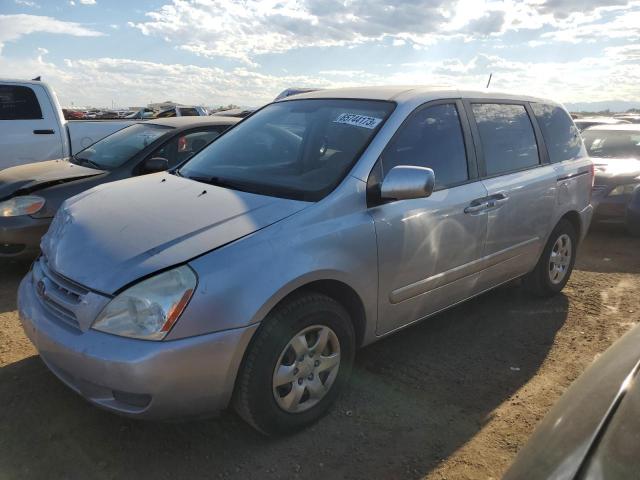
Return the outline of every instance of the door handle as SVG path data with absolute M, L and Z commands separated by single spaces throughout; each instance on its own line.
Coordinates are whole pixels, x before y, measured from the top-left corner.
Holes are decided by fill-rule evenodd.
M 464 213 L 469 214 L 479 213 L 480 212 L 484 210 L 488 207 L 488 203 L 486 202 L 481 202 L 483 203 L 469 205 L 464 209 Z
M 42 129 L 40 130 L 33 130 L 33 133 L 37 135 L 47 135 L 56 133 L 51 129 Z
M 507 202 L 509 199 L 505 194 L 501 193 L 489 197 L 488 206 L 488 208 L 494 208 L 499 206 Z

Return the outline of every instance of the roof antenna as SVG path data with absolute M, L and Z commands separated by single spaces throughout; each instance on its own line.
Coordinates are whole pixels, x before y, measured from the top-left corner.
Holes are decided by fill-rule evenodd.
M 486 86 L 487 90 L 489 88 L 492 78 L 492 72 L 489 77 L 488 82 Z

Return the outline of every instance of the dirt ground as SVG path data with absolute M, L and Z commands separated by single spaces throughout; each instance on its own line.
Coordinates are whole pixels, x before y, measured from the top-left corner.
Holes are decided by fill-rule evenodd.
M 500 477 L 543 416 L 577 376 L 612 343 L 640 319 L 640 241 L 615 231 L 592 231 L 580 250 L 577 266 L 564 294 L 549 300 L 532 299 L 516 285 L 500 288 L 360 351 L 351 387 L 327 417 L 310 429 L 287 438 L 267 439 L 254 432 L 232 413 L 224 413 L 220 418 L 183 424 L 147 423 L 122 418 L 90 406 L 60 383 L 43 365 L 21 331 L 15 310 L 15 290 L 27 267 L 23 265 L 0 265 L 0 479 L 102 479 L 145 478 L 340 479 L 483 479 Z

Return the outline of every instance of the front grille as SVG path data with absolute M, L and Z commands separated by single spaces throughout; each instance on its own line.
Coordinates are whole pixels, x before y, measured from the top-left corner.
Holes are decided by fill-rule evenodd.
M 34 286 L 38 297 L 46 309 L 55 317 L 67 325 L 79 330 L 80 326 L 77 318 L 74 309 L 81 304 L 83 298 L 89 291 L 84 287 L 54 272 L 49 266 L 45 257 L 41 256 L 34 264 L 33 272 L 34 278 Z

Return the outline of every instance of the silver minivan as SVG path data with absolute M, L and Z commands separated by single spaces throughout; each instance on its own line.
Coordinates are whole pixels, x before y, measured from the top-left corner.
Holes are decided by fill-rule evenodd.
M 548 100 L 500 94 L 426 88 L 388 87 L 326 90 L 295 96 L 267 105 L 233 127 L 181 167 L 167 172 L 99 186 L 68 200 L 58 212 L 41 246 L 42 254 L 20 285 L 18 304 L 23 327 L 48 367 L 67 385 L 98 406 L 133 417 L 161 418 L 207 414 L 233 404 L 242 417 L 263 433 L 285 433 L 308 425 L 327 411 L 347 381 L 356 349 L 513 279 L 524 277 L 524 284 L 538 295 L 552 295 L 562 290 L 571 273 L 578 245 L 588 228 L 593 211 L 589 203 L 594 171 L 576 128 L 564 108 Z

